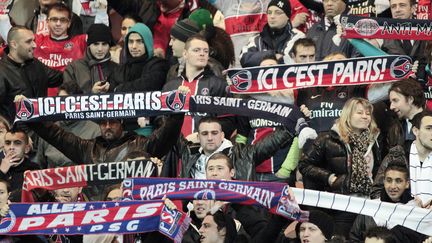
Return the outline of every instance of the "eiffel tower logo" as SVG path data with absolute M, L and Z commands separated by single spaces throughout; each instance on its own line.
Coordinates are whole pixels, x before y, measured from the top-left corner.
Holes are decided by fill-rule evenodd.
M 169 93 L 166 99 L 166 103 L 169 108 L 175 111 L 179 111 L 179 110 L 183 109 L 185 102 L 186 96 L 177 91 L 173 91 Z
M 17 110 L 16 117 L 24 121 L 30 119 L 33 114 L 33 104 L 27 99 L 22 99 L 17 105 Z

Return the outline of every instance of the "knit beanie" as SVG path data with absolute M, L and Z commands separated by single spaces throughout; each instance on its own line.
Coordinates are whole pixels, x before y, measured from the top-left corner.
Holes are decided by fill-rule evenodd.
M 211 13 L 206 9 L 198 9 L 194 11 L 189 15 L 189 18 L 197 23 L 200 29 L 201 30 L 205 29 L 208 26 L 213 26 L 213 21 Z
M 289 1 L 285 0 L 270 0 L 272 1 L 268 4 L 268 8 L 267 9 L 271 6 L 275 6 L 279 8 L 284 11 L 284 12 L 287 16 L 289 19 L 291 16 L 291 7 Z
M 173 27 L 171 29 L 170 34 L 175 38 L 185 43 L 187 39 L 192 36 L 198 33 L 200 30 L 199 26 L 193 21 L 189 19 L 184 19 L 175 23 Z
M 311 223 L 317 226 L 321 231 L 326 239 L 329 240 L 331 239 L 334 233 L 334 225 L 333 218 L 327 214 L 321 211 L 317 210 L 311 210 L 309 215 L 309 219 L 307 222 Z M 296 227 L 297 236 L 299 237 L 299 230 L 302 223 L 298 223 Z
M 111 47 L 114 43 L 110 28 L 107 26 L 103 24 L 92 24 L 89 28 L 87 32 L 87 46 L 97 42 L 104 42 L 108 43 Z

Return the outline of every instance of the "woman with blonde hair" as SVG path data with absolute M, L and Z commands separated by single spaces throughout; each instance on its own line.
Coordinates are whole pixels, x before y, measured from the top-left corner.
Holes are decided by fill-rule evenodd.
M 299 165 L 299 169 L 302 174 L 305 188 L 357 196 L 369 198 L 373 179 L 379 167 L 381 161 L 379 147 L 377 143 L 377 138 L 379 134 L 379 130 L 372 116 L 373 108 L 372 104 L 367 100 L 363 98 L 352 98 L 345 103 L 339 118 L 335 123 L 329 132 L 321 133 L 315 141 L 309 146 L 305 146 L 303 155 Z M 347 235 L 355 216 L 345 212 L 333 212 L 336 224 L 336 230 L 338 234 Z

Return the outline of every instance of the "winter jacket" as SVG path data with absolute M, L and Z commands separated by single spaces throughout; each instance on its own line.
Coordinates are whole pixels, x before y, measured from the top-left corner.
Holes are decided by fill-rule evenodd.
M 81 59 L 74 61 L 67 66 L 63 74 L 65 83 L 70 82 L 74 82 L 78 84 L 78 85 L 85 94 L 89 94 L 92 93 L 92 88 L 94 84 L 98 81 L 106 81 L 111 72 L 116 69 L 118 65 L 110 60 L 110 56 L 109 52 L 104 59 L 100 60 L 96 60 L 92 55 L 89 47 L 87 47 L 85 57 Z
M 21 94 L 29 98 L 42 97 L 47 96 L 47 91 L 48 87 L 58 87 L 63 81 L 61 72 L 49 68 L 36 59 L 29 60 L 22 64 L 17 63 L 7 56 L 4 56 L 0 61 L 0 114 L 10 121 L 13 121 L 15 116 L 15 105 L 13 102 L 15 96 Z
M 221 63 L 215 59 L 209 56 L 208 65 L 210 69 L 214 74 L 214 75 L 218 77 L 223 78 L 223 74 L 224 69 Z M 184 63 L 182 66 L 182 70 L 178 70 L 180 69 L 180 65 L 181 64 L 177 63 L 173 65 L 172 65 L 169 70 L 167 75 L 167 79 L 165 80 L 169 81 L 179 77 L 180 76 L 179 72 L 181 73 L 184 69 Z
M 275 31 L 270 29 L 268 24 L 265 25 L 260 35 L 251 38 L 247 46 L 244 46 L 240 55 L 240 62 L 243 67 L 247 67 L 258 66 L 264 57 L 270 53 L 276 54 L 280 54 L 284 56 L 284 60 L 280 60 L 280 63 L 288 63 L 290 52 L 296 40 L 300 39 L 305 37 L 304 33 L 296 29 L 291 28 L 291 24 L 289 22 L 284 29 Z M 275 33 L 280 32 L 282 33 Z
M 235 175 L 235 179 L 240 180 L 254 180 L 255 176 L 255 168 L 258 162 L 263 161 L 270 157 L 280 149 L 290 144 L 294 136 L 284 128 L 279 128 L 274 132 L 254 145 L 247 145 L 240 143 L 232 144 L 230 141 L 225 139 L 219 148 L 216 152 L 221 152 L 226 154 L 231 158 L 236 171 Z M 193 177 L 193 168 L 201 155 L 201 153 L 192 153 L 188 146 L 186 141 L 182 140 L 178 145 L 182 163 L 181 168 L 180 177 L 187 178 Z
M 130 153 L 138 151 L 143 151 L 148 153 L 153 157 L 162 158 L 174 144 L 173 141 L 176 141 L 183 121 L 183 115 L 176 114 L 168 118 L 165 124 L 158 129 L 154 131 L 150 137 L 140 136 L 133 132 L 129 132 L 125 134 L 119 139 L 112 142 L 107 141 L 100 136 L 93 139 L 83 139 L 63 129 L 52 123 L 33 123 L 29 125 L 37 134 L 60 151 L 75 163 L 80 164 L 102 163 L 106 162 L 125 161 Z
M 126 64 L 118 66 L 107 79 L 110 84 L 110 91 L 123 92 L 154 91 L 161 90 L 164 84 L 169 67 L 168 62 L 164 59 L 153 56 L 153 41 L 151 32 L 149 28 L 143 24 L 138 23 L 131 28 L 125 38 L 125 43 L 128 43 L 128 40 L 131 33 L 138 33 L 142 38 L 145 45 L 146 53 L 139 57 L 132 57 L 129 52 L 127 44 L 125 45 L 125 49 L 127 56 Z
M 373 217 L 365 215 L 358 215 L 355 220 L 350 231 L 350 242 L 353 243 L 357 243 L 364 242 L 366 236 L 365 234 L 368 229 L 372 228 L 377 226 L 377 222 L 375 221 Z M 413 198 L 410 193 L 410 189 L 406 189 L 401 196 L 399 204 L 400 203 L 405 204 L 412 200 Z M 380 196 L 381 196 L 380 200 L 383 202 L 395 203 L 395 202 L 391 200 L 384 189 L 383 187 L 379 192 Z M 379 221 L 378 224 L 382 224 Z
M 210 69 L 211 68 L 207 67 L 192 80 L 187 80 L 184 73 L 181 76 L 169 81 L 164 85 L 163 90 L 164 92 L 167 91 L 177 90 L 179 86 L 186 86 L 190 88 L 190 95 L 216 96 L 225 97 L 226 93 L 227 82 L 223 79 L 214 75 Z M 201 118 L 210 115 L 207 113 L 193 113 L 185 115 L 185 119 L 182 129 L 182 135 L 187 136 L 194 132 L 198 130 L 198 123 Z
M 350 44 L 348 40 L 342 38 L 339 46 L 337 46 L 333 43 L 332 39 L 336 34 L 336 25 L 331 25 L 326 31 L 325 26 L 325 21 L 324 17 L 321 21 L 315 24 L 309 29 L 307 33 L 307 37 L 313 39 L 316 45 L 315 57 L 317 61 L 321 61 L 326 56 L 332 53 L 337 52 L 341 52 L 345 54 L 349 58 L 359 56 L 355 48 Z
M 0 172 L 0 179 L 8 181 L 11 187 L 10 193 L 11 192 L 10 200 L 13 202 L 21 202 L 21 192 L 23 184 L 24 178 L 24 172 L 28 170 L 39 170 L 40 168 L 36 163 L 32 162 L 27 158 L 24 158 L 23 162 L 21 162 L 18 166 L 12 167 L 11 166 L 9 170 L 6 174 L 1 171 Z
M 45 141 L 41 139 L 38 144 L 37 153 L 35 157 L 34 162 L 39 164 L 41 168 L 45 169 L 47 168 L 51 168 L 76 165 L 75 161 L 72 161 L 54 147 Z M 58 125 L 66 131 L 66 132 L 70 132 L 84 139 L 91 139 L 100 136 L 101 132 L 99 126 L 95 123 L 91 121 L 82 121 L 66 120 L 58 122 Z
M 408 160 L 405 153 L 403 146 L 399 145 L 397 145 L 389 150 L 388 154 L 384 157 L 375 177 L 374 180 L 371 193 L 371 198 L 378 198 L 380 195 L 381 191 L 384 187 L 384 183 L 385 171 L 388 166 L 390 162 L 400 161 L 402 163 L 406 165 L 406 166 L 408 170 Z
M 330 132 L 321 133 L 313 143 L 311 146 L 306 146 L 302 149 L 304 153 L 299 163 L 299 170 L 303 176 L 303 180 L 305 188 L 344 194 L 350 194 L 349 185 L 350 187 L 351 167 L 348 163 L 347 158 L 348 152 L 345 144 L 341 139 L 336 130 L 333 127 Z M 374 159 L 374 164 L 372 169 L 373 179 L 375 176 L 381 161 L 379 148 L 376 142 L 374 144 L 370 144 Z M 335 174 L 337 179 L 330 188 L 328 180 L 331 174 Z

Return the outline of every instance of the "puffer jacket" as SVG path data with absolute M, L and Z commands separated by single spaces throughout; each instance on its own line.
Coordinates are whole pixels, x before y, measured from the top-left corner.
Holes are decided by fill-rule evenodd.
M 46 141 L 55 147 L 75 163 L 80 164 L 102 163 L 106 162 L 125 161 L 130 153 L 137 151 L 143 151 L 148 153 L 153 157 L 162 158 L 174 144 L 177 140 L 180 133 L 180 129 L 183 121 L 183 114 L 177 114 L 167 118 L 165 124 L 153 132 L 151 136 L 147 137 L 138 135 L 133 132 L 126 133 L 119 139 L 110 143 L 100 136 L 93 139 L 83 139 L 71 133 L 65 131 L 53 123 L 33 123 L 29 125 L 36 133 Z
M 276 129 L 276 131 L 254 145 L 248 145 L 240 143 L 231 144 L 228 140 L 224 140 L 220 148 L 220 152 L 223 152 L 231 158 L 236 172 L 235 175 L 235 179 L 253 181 L 255 178 L 255 168 L 258 162 L 263 161 L 269 158 L 279 150 L 279 149 L 291 144 L 294 135 L 290 133 L 287 129 L 281 127 Z M 192 153 L 186 141 L 182 141 L 178 143 L 179 147 L 179 151 L 182 162 L 180 177 L 187 178 L 192 177 L 192 169 L 198 159 L 201 155 L 201 153 Z
M 334 126 L 331 131 L 320 134 L 314 142 L 309 146 L 304 146 L 303 155 L 299 163 L 299 170 L 303 176 L 303 180 L 305 188 L 344 194 L 350 194 L 349 185 L 350 185 L 351 167 L 347 162 L 347 156 L 348 154 L 346 146 L 342 140 Z M 371 145 L 374 158 L 374 165 L 372 170 L 373 178 L 375 177 L 381 162 L 381 158 L 377 142 Z M 331 187 L 329 186 L 328 182 L 329 176 L 334 173 L 337 178 Z
M 264 27 L 260 35 L 251 38 L 247 46 L 244 46 L 241 52 L 240 57 L 240 62 L 242 67 L 247 67 L 258 66 L 262 60 L 264 56 L 271 54 L 280 54 L 284 56 L 284 60 L 277 60 L 281 63 L 289 63 L 290 52 L 296 40 L 306 37 L 304 33 L 294 28 L 291 28 L 291 24 L 289 22 L 284 29 L 280 30 L 283 33 L 279 34 L 275 34 L 270 28 L 267 23 Z

